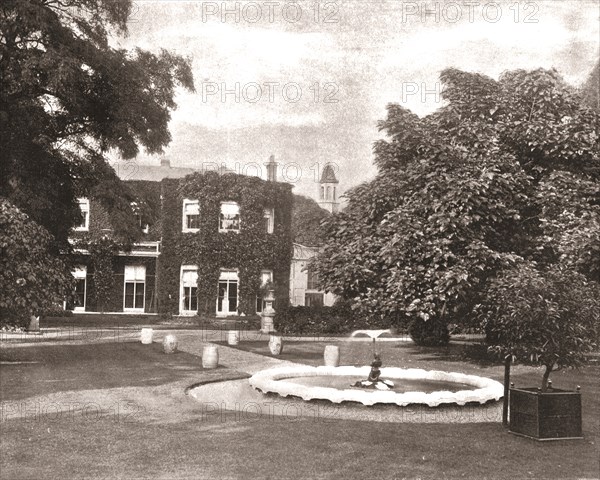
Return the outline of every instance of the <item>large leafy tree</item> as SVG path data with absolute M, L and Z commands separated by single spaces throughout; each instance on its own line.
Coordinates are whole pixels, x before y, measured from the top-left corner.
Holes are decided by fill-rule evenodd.
M 355 307 L 370 315 L 433 326 L 468 319 L 485 296 L 490 280 L 525 259 L 541 270 L 560 261 L 592 277 L 597 270 L 587 262 L 598 246 L 598 206 L 594 198 L 600 176 L 598 114 L 583 104 L 580 96 L 553 70 L 518 71 L 505 72 L 499 80 L 448 68 L 441 73 L 445 106 L 422 119 L 397 104 L 389 104 L 387 118 L 378 125 L 388 137 L 375 143 L 374 151 L 379 173 L 375 179 L 348 192 L 348 208 L 324 221 L 326 244 L 315 265 L 326 288 L 353 301 Z
M 73 280 L 63 260 L 51 254 L 52 238 L 48 231 L 41 227 L 8 201 L 0 198 L 0 326 L 7 324 L 26 326 L 30 315 L 37 315 L 42 310 L 54 304 L 61 304 L 65 297 L 71 290 Z
M 320 207 L 317 202 L 310 198 L 299 195 L 294 195 L 294 204 L 292 214 L 292 233 L 294 242 L 307 246 L 321 246 L 322 240 L 319 236 L 319 228 L 321 221 L 329 215 L 329 212 Z
M 131 217 L 128 194 L 106 162 L 106 153 L 112 149 L 125 158 L 134 158 L 141 146 L 151 153 L 159 152 L 170 140 L 168 124 L 177 86 L 194 89 L 189 61 L 163 50 L 156 54 L 141 50 L 128 51 L 111 46 L 111 35 L 125 34 L 132 3 L 128 0 L 4 0 L 0 5 L 0 71 L 2 78 L 0 97 L 0 195 L 8 199 L 53 234 L 57 245 L 65 245 L 71 227 L 80 220 L 75 198 L 81 195 L 91 195 L 96 187 L 106 208 L 117 218 Z M 105 181 L 110 188 L 101 187 Z

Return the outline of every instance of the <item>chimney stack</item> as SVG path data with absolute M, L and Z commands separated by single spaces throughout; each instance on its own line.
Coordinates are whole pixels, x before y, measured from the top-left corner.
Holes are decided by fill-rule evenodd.
M 277 165 L 279 165 L 275 162 L 275 158 L 273 154 L 269 158 L 269 162 L 264 164 L 267 166 L 267 180 L 269 181 L 276 182 L 277 180 Z

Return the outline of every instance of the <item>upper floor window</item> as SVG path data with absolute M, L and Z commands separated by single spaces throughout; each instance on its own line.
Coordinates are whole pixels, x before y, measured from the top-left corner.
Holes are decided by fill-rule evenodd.
M 182 232 L 197 232 L 199 229 L 199 220 L 200 216 L 199 205 L 199 201 L 197 200 L 183 199 L 183 219 Z
M 265 231 L 270 234 L 273 233 L 274 229 L 274 209 L 272 208 L 264 208 L 264 213 Z
M 322 186 L 320 188 L 320 199 L 324 199 L 325 197 L 325 188 L 326 187 Z
M 147 234 L 149 231 L 149 226 L 148 224 L 143 222 L 143 220 L 141 210 L 139 204 L 136 202 L 131 202 L 130 204 L 133 211 L 135 217 L 143 233 Z
M 75 231 L 89 231 L 89 227 L 90 205 L 88 198 L 79 198 L 79 207 L 83 218 L 81 224 L 75 227 Z
M 219 232 L 226 232 L 230 231 L 239 232 L 240 228 L 240 210 L 239 205 L 235 202 L 221 202 L 220 216 L 219 221 Z

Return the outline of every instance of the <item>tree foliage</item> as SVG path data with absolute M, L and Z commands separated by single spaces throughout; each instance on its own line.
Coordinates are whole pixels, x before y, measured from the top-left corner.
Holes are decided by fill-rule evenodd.
M 595 201 L 600 173 L 598 114 L 583 104 L 581 97 L 554 70 L 512 71 L 504 73 L 498 80 L 449 68 L 442 72 L 444 107 L 423 118 L 396 104 L 387 105 L 387 118 L 378 124 L 387 137 L 374 144 L 375 162 L 379 170 L 376 179 L 350 190 L 347 210 L 324 221 L 326 245 L 314 264 L 325 288 L 353 301 L 355 307 L 366 315 L 384 317 L 395 323 L 422 321 L 463 323 L 476 320 L 473 308 L 485 300 L 491 280 L 524 259 L 541 271 L 559 262 L 585 273 L 591 280 L 597 272 L 598 224 L 599 206 Z
M 581 94 L 585 103 L 593 109 L 600 113 L 600 57 L 599 59 L 583 85 L 581 90 Z
M 292 233 L 294 242 L 307 246 L 318 246 L 323 242 L 319 235 L 321 221 L 329 215 L 327 211 L 320 207 L 317 202 L 310 198 L 299 195 L 294 195 L 294 204 L 292 214 Z
M 521 262 L 513 268 L 507 269 L 491 281 L 484 303 L 478 307 L 478 312 L 485 328 L 491 349 L 502 355 L 508 354 L 525 361 L 545 366 L 541 389 L 546 390 L 549 376 L 553 370 L 579 366 L 584 363 L 587 353 L 598 349 L 600 337 L 600 322 L 597 315 L 600 310 L 600 286 L 595 282 L 588 281 L 583 275 L 557 264 L 542 273 L 532 262 Z
M 131 10 L 132 1 L 78 0 L 5 0 L 0 6 L 0 66 L 2 77 L 0 100 L 0 192 L 54 235 L 59 244 L 65 246 L 70 228 L 80 220 L 75 198 L 86 195 L 104 179 L 111 184 L 110 194 L 102 197 L 108 209 L 116 206 L 117 213 L 127 208 L 115 201 L 123 191 L 104 155 L 113 149 L 125 158 L 135 157 L 141 145 L 150 153 L 160 152 L 170 141 L 168 126 L 177 85 L 193 90 L 193 81 L 189 62 L 164 50 L 154 53 L 141 50 L 130 51 L 112 47 L 110 36 L 126 33 L 126 23 Z
M 59 259 L 50 254 L 52 239 L 51 235 L 8 201 L 0 198 L 0 286 L 0 324 L 8 324 L 26 326 L 31 315 L 38 315 L 43 310 L 63 301 L 66 295 L 71 292 L 73 279 L 67 272 L 66 265 Z

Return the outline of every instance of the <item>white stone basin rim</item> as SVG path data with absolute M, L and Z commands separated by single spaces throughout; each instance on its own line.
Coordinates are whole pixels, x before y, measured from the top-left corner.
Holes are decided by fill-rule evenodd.
M 446 391 L 424 392 L 404 392 L 351 389 L 339 389 L 327 387 L 306 386 L 299 384 L 285 381 L 286 378 L 317 376 L 368 376 L 371 367 L 355 367 L 351 366 L 331 367 L 293 366 L 295 367 L 279 367 L 261 371 L 253 375 L 248 381 L 252 387 L 265 393 L 276 393 L 284 397 L 291 396 L 299 397 L 306 401 L 319 399 L 339 403 L 346 401 L 358 402 L 370 406 L 378 403 L 405 406 L 413 404 L 423 404 L 434 407 L 444 404 L 464 405 L 469 402 L 484 404 L 489 401 L 496 401 L 503 397 L 503 385 L 499 382 L 488 378 L 454 372 L 434 371 L 388 367 L 380 369 L 382 378 L 393 380 L 409 379 L 433 380 L 466 384 L 477 388 L 470 390 L 463 390 L 455 392 Z

